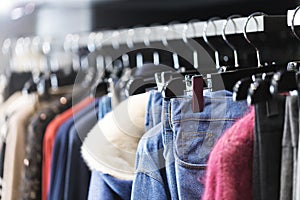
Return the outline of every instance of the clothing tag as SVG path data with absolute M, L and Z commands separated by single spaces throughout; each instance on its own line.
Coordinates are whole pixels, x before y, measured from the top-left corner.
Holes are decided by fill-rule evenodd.
M 270 117 L 275 116 L 279 114 L 279 110 L 277 101 L 276 99 L 272 99 L 266 102 L 267 116 L 268 117 Z
M 199 75 L 201 76 L 193 76 L 192 79 L 192 88 L 193 92 L 192 99 L 192 109 L 194 113 L 197 112 L 202 112 L 204 107 L 203 89 L 203 76 Z

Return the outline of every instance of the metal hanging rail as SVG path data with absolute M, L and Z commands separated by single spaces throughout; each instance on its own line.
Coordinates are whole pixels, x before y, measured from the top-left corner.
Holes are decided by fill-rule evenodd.
M 203 31 L 207 25 L 206 35 L 209 37 L 214 36 L 221 36 L 223 31 L 223 26 L 226 21 L 227 20 L 223 19 L 212 21 L 208 26 L 207 21 L 184 23 L 174 24 L 153 26 L 147 27 L 140 27 L 128 29 L 112 30 L 95 32 L 87 34 L 80 34 L 80 46 L 85 44 L 86 45 L 89 40 L 95 40 L 97 45 L 103 46 L 115 44 L 144 43 L 146 38 L 147 42 L 158 42 L 163 40 L 161 39 L 172 40 L 179 40 L 184 37 L 189 38 L 196 38 L 203 37 Z M 248 19 L 247 29 L 247 33 L 262 32 L 277 31 L 284 30 L 285 27 L 288 28 L 286 22 L 286 16 L 256 16 L 250 19 L 246 17 L 242 17 L 233 19 L 228 24 L 225 31 L 226 35 L 237 34 L 243 34 L 245 25 Z M 299 23 L 300 25 L 300 18 Z

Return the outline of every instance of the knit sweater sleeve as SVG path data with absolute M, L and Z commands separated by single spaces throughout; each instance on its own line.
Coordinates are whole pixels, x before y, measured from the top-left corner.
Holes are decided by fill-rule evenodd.
M 255 115 L 253 107 L 251 111 L 235 123 L 232 127 L 228 129 L 218 141 L 212 151 L 209 158 L 205 181 L 205 189 L 202 200 L 252 200 L 252 174 L 254 131 L 254 121 Z

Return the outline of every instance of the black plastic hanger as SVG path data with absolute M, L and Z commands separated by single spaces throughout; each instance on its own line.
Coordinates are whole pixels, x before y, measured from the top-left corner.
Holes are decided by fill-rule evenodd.
M 270 92 L 274 95 L 275 95 L 282 92 L 288 92 L 297 89 L 297 85 L 296 74 L 299 70 L 299 66 L 300 62 L 298 61 L 292 61 L 294 62 L 289 62 L 285 70 L 277 71 L 279 72 L 275 73 L 272 79 L 270 87 Z M 300 7 L 299 5 L 295 10 L 292 20 L 291 27 L 292 32 L 298 41 L 300 41 L 300 37 L 298 35 L 295 30 L 294 22 L 296 14 L 299 11 Z
M 271 93 L 271 94 L 275 95 L 283 92 L 287 92 L 292 91 L 297 89 L 296 72 L 297 71 L 284 71 L 282 70 L 275 73 L 272 78 L 269 89 Z
M 247 77 L 245 78 L 244 78 L 240 80 L 234 85 L 233 90 L 233 100 L 236 101 L 244 100 L 246 99 L 248 94 L 248 90 L 250 86 L 253 81 L 251 78 Z
M 247 35 L 247 26 L 249 22 L 250 19 L 256 16 L 261 16 L 261 15 L 265 16 L 265 14 L 260 12 L 258 12 L 250 15 L 247 20 L 244 27 L 244 34 L 243 32 L 244 37 L 249 44 L 254 47 L 257 57 L 257 65 L 258 66 L 244 69 L 239 68 L 233 71 L 231 71 L 220 73 L 214 73 L 210 74 L 207 78 L 211 81 L 212 91 L 222 90 L 224 89 L 229 91 L 233 91 L 233 89 L 236 83 L 240 80 L 244 78 L 250 77 L 253 75 L 266 73 L 271 72 L 275 72 L 281 69 L 283 69 L 287 66 L 282 65 L 278 65 L 264 66 L 261 63 L 260 56 L 260 52 L 258 48 L 250 41 Z M 242 93 L 244 94 L 244 90 Z M 238 98 L 241 99 L 243 98 Z
M 272 94 L 271 94 L 269 89 L 271 80 L 273 75 L 273 73 L 268 73 L 270 74 L 262 74 L 261 77 L 258 78 L 256 77 L 254 82 L 252 83 L 251 84 L 248 91 L 247 100 L 248 105 L 251 105 L 256 104 L 260 102 L 266 101 L 272 99 Z

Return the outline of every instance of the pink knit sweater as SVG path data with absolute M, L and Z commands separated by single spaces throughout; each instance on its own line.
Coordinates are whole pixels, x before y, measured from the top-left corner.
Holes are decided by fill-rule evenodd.
M 255 113 L 252 107 L 251 111 L 246 115 L 235 123 L 232 127 L 228 129 L 218 141 L 212 151 L 209 158 L 207 172 L 205 180 L 205 191 L 201 200 L 252 200 L 252 174 L 253 152 Z

